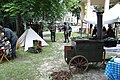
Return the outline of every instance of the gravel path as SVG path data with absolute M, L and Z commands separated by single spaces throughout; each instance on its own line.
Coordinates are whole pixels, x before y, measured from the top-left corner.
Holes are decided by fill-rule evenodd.
M 69 71 L 69 67 L 67 63 L 65 62 L 64 57 L 64 53 L 63 49 L 64 51 L 64 46 L 67 44 L 63 43 L 60 43 L 64 41 L 60 39 L 60 41 L 59 39 L 56 43 L 55 41 L 56 46 L 54 46 L 54 50 L 56 51 L 53 51 L 54 55 L 55 56 L 51 56 L 48 58 L 43 59 L 46 61 L 41 65 L 39 66 L 38 71 L 41 71 L 39 72 L 43 74 L 39 74 L 42 75 L 38 78 L 41 80 L 51 80 L 48 76 L 54 72 L 58 72 L 62 70 L 63 71 Z M 85 72 L 81 74 L 72 74 L 72 78 L 69 80 L 108 80 L 104 73 L 105 68 L 104 70 L 102 67 L 102 63 L 98 63 L 98 64 L 97 66 L 93 65 L 89 65 L 88 70 Z M 120 55 L 120 54 L 116 53 L 109 53 L 106 55 L 110 57 L 112 55 Z M 45 40 L 49 40 L 50 42 L 50 37 L 44 37 Z M 50 32 L 46 32 L 43 34 L 50 34 Z M 76 28 L 75 32 L 77 30 Z
M 51 57 L 44 58 L 44 63 L 42 65 L 38 65 L 37 71 L 38 70 L 40 72 L 40 76 L 36 77 L 36 80 L 39 78 L 39 80 L 52 80 L 48 77 L 54 72 L 60 71 L 62 70 L 69 71 L 69 67 L 67 63 L 65 62 L 64 57 L 64 50 L 63 52 L 64 48 L 64 45 L 66 45 L 66 43 L 63 43 L 59 42 L 59 41 L 63 41 L 64 40 L 60 40 L 56 42 L 54 43 L 55 45 L 54 47 L 53 45 L 54 51 L 51 52 L 55 55 L 53 56 L 49 56 Z M 104 74 L 104 69 L 100 66 L 103 64 L 99 63 L 98 66 L 92 66 L 94 65 L 89 66 L 88 70 L 84 73 L 82 74 L 73 74 L 72 78 L 69 80 L 108 80 Z M 48 40 L 51 38 L 45 37 L 43 38 Z

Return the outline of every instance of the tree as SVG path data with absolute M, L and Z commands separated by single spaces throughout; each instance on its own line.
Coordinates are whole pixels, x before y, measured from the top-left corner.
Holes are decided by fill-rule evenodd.
M 5 15 L 7 14 L 2 7 L 3 5 L 8 3 L 12 0 L 1 0 L 0 3 L 0 24 L 6 27 L 11 28 L 13 28 L 10 26 L 12 26 L 9 16 Z
M 18 37 L 24 32 L 24 27 L 22 21 L 22 16 L 29 12 L 30 10 L 27 9 L 31 7 L 30 3 L 31 5 L 32 1 L 26 0 L 14 0 L 10 2 L 3 5 L 2 8 L 5 13 L 8 13 L 3 16 L 16 16 L 16 30 Z M 28 3 L 29 3 L 29 4 L 28 5 Z M 24 6 L 23 7 L 23 5 L 24 5 Z
M 62 5 L 64 4 L 59 2 L 62 0 L 41 0 L 40 3 L 41 4 L 39 8 L 40 13 L 39 11 L 40 17 L 42 17 L 42 20 L 51 21 L 53 21 L 61 19 L 61 18 L 64 14 L 65 11 L 64 6 L 66 5 Z M 36 7 L 38 7 L 37 5 Z
M 81 0 L 74 0 L 72 1 L 71 2 L 71 6 L 67 8 L 68 10 L 68 11 L 72 12 L 72 15 L 77 17 L 77 25 L 78 23 L 79 18 L 80 20 L 81 7 Z
M 70 1 L 73 1 L 71 0 L 62 0 L 64 1 L 60 0 L 10 0 L 10 2 L 8 2 L 4 3 L 1 7 L 2 11 L 5 13 L 4 16 L 13 16 L 15 17 L 16 15 L 16 27 L 17 35 L 20 36 L 23 32 L 24 27 L 22 26 L 23 20 L 22 22 L 23 18 L 27 21 L 32 20 L 36 22 L 37 21 L 43 20 L 48 21 L 53 21 L 61 19 L 65 13 L 67 9 L 65 8 L 69 6 L 70 6 Z

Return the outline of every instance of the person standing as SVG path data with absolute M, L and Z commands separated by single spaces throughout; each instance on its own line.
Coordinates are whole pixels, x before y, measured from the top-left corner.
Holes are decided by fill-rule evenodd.
M 40 24 L 38 28 L 38 33 L 41 38 L 43 38 L 43 26 L 44 28 L 43 22 L 40 22 Z
M 67 23 L 65 21 L 64 24 L 64 28 L 63 26 L 64 34 L 64 39 L 65 39 L 64 43 L 69 42 L 69 27 Z
M 115 33 L 111 26 L 110 25 L 107 31 L 107 37 L 111 37 L 115 38 Z
M 101 38 L 105 39 L 107 36 L 107 31 L 104 25 L 102 31 L 102 35 L 103 37 Z
M 71 37 L 72 27 L 71 28 L 70 24 L 68 24 L 69 28 L 69 37 Z
M 50 26 L 49 24 L 49 29 L 51 33 L 51 40 L 52 42 L 56 42 L 55 37 L 56 39 L 56 25 L 55 27 L 54 22 L 51 22 Z
M 93 38 L 97 37 L 97 27 L 95 26 L 92 33 L 92 37 L 95 37 Z
M 0 33 L 4 32 L 5 38 L 6 36 L 8 40 L 9 40 L 11 44 L 12 54 L 11 52 L 12 58 L 13 59 L 17 58 L 16 57 L 16 43 L 18 38 L 16 34 L 10 29 L 8 28 L 3 28 L 0 24 Z
M 92 32 L 92 30 L 93 24 L 90 24 L 90 27 L 89 34 L 93 33 Z

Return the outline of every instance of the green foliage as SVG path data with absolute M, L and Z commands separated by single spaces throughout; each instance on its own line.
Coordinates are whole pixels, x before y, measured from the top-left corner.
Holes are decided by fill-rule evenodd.
M 61 20 L 63 16 L 64 16 L 68 9 L 70 12 L 70 9 L 72 13 L 73 11 L 73 15 L 77 16 L 79 15 L 80 7 L 79 1 L 75 0 L 6 0 L 1 3 L 0 4 L 0 10 L 4 13 L 0 13 L 4 16 L 16 16 L 17 13 L 19 13 L 23 16 L 25 20 L 33 19 L 35 21 L 44 20 L 48 21 L 52 21 Z M 72 8 L 73 7 L 75 8 Z
M 15 16 L 17 13 L 21 13 L 20 14 L 25 16 L 29 18 L 30 16 L 30 18 L 34 18 L 35 19 L 39 17 L 41 19 L 45 18 L 43 19 L 48 20 L 55 20 L 59 19 L 63 16 L 64 12 L 64 7 L 66 6 L 59 2 L 62 0 L 14 0 L 11 2 L 7 3 L 2 6 L 2 10 L 4 10 L 7 14 L 7 15 L 11 16 Z
M 25 0 L 15 0 L 9 3 L 5 4 L 2 6 L 4 11 L 8 14 L 6 15 L 13 16 L 14 16 L 18 13 L 22 14 L 20 15 L 24 15 L 29 12 L 30 12 L 32 7 L 33 1 Z M 29 4 L 28 5 L 28 3 L 29 3 Z M 29 10 L 29 8 L 30 8 L 30 9 Z
M 44 13 L 46 20 L 53 21 L 60 19 L 63 15 L 64 13 L 64 6 L 61 2 L 60 4 L 60 0 L 44 0 L 43 3 L 45 6 L 42 6 L 44 7 L 40 9 L 42 10 L 41 13 Z
M 71 0 L 73 1 L 69 1 L 67 5 L 67 10 L 71 12 L 73 16 L 76 16 L 78 21 L 79 18 L 80 20 L 81 7 L 81 0 Z

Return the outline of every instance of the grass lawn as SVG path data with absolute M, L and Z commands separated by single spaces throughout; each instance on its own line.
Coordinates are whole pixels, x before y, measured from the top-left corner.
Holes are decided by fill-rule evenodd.
M 54 71 L 63 69 L 66 70 L 68 69 L 68 66 L 64 60 L 64 55 L 63 57 L 64 51 L 64 46 L 66 45 L 70 45 L 70 43 L 63 43 L 64 41 L 63 33 L 61 32 L 59 33 L 57 33 L 56 42 L 51 42 L 50 39 L 50 34 L 44 35 L 45 39 L 49 45 L 49 46 L 44 47 L 42 48 L 42 52 L 37 54 L 35 54 L 28 52 L 24 52 L 24 49 L 23 48 L 19 48 L 17 51 L 17 58 L 14 60 L 10 60 L 10 62 L 8 62 L 5 60 L 0 63 L 0 80 L 49 80 L 49 75 Z M 81 34 L 72 33 L 72 37 L 75 37 L 80 35 Z
M 50 34 L 44 36 L 47 37 L 48 37 L 47 43 L 50 45 L 42 48 L 43 51 L 41 53 L 35 54 L 28 52 L 24 52 L 24 49 L 23 48 L 19 48 L 17 51 L 17 58 L 14 60 L 10 60 L 12 61 L 8 62 L 5 60 L 3 60 L 0 64 L 0 80 L 47 80 L 48 77 L 49 79 L 49 76 L 44 76 L 47 73 L 43 72 L 40 72 L 41 70 L 39 70 L 40 67 L 48 62 L 51 62 L 55 60 L 56 58 L 56 60 L 62 58 L 63 60 L 63 55 L 64 45 L 68 45 L 71 43 L 62 43 L 64 42 L 63 33 L 57 33 L 57 39 L 56 37 L 57 41 L 56 39 L 57 42 L 51 42 L 50 39 Z M 42 70 L 44 69 L 46 70 L 46 65 Z M 47 66 L 49 66 L 48 64 Z M 43 79 L 42 78 L 43 76 Z

